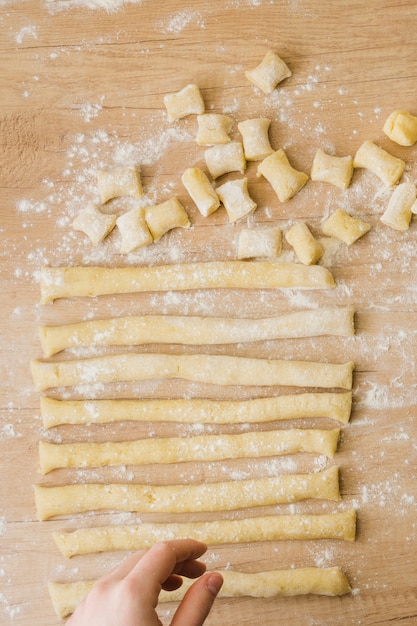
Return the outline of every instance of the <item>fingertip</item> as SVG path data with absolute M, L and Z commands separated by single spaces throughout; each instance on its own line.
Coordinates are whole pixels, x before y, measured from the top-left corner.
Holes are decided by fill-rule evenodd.
M 206 584 L 208 590 L 212 595 L 215 598 L 218 594 L 223 584 L 223 578 L 219 572 L 213 572 L 208 576 Z

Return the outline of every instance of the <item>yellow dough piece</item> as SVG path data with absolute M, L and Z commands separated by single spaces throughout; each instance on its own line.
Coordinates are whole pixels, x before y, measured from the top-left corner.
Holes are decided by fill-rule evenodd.
M 260 162 L 257 171 L 257 177 L 264 176 L 268 181 L 277 195 L 280 202 L 286 202 L 299 192 L 307 182 L 309 177 L 303 172 L 297 170 L 290 164 L 284 151 L 281 149 L 270 155 Z
M 101 170 L 97 172 L 97 184 L 102 204 L 116 197 L 125 196 L 139 197 L 143 195 L 142 183 L 138 169 L 134 166 L 118 167 L 108 171 Z
M 166 512 L 187 513 L 203 511 L 228 511 L 248 507 L 265 506 L 298 501 L 311 498 L 332 500 L 336 501 L 340 499 L 337 466 L 321 472 L 304 474 L 293 474 L 257 479 L 186 485 L 110 484 L 76 484 L 54 487 L 35 486 L 35 496 L 38 518 L 42 521 L 56 516 L 107 510 L 130 512 Z
M 84 384 L 105 383 L 160 379 L 183 379 L 195 382 L 222 385 L 270 386 L 279 385 L 285 386 L 352 389 L 353 361 L 340 364 L 323 362 L 278 360 L 238 357 L 225 355 L 189 354 L 126 353 L 95 357 L 85 359 L 50 362 L 32 360 L 30 365 L 35 386 L 40 391 L 55 387 L 66 387 Z
M 46 267 L 41 270 L 40 282 L 41 292 L 41 303 L 45 304 L 59 298 L 78 296 L 94 296 L 127 293 L 223 288 L 256 289 L 289 288 L 324 289 L 335 287 L 335 282 L 331 273 L 326 268 L 319 266 L 306 267 L 299 264 L 276 263 L 267 261 L 213 261 L 209 262 L 157 266 L 151 267 L 125 267 L 121 268 L 97 267 Z
M 291 76 L 291 72 L 286 64 L 277 54 L 272 51 L 268 51 L 262 60 L 254 69 L 248 70 L 245 73 L 246 78 L 266 94 L 272 93 L 276 86 L 286 78 Z
M 164 463 L 177 463 L 189 461 L 214 461 L 239 458 L 275 456 L 300 452 L 320 454 L 332 458 L 336 450 L 339 437 L 339 429 L 326 430 L 310 429 L 287 429 L 263 432 L 254 432 L 230 435 L 205 435 L 190 437 L 149 438 L 133 441 L 93 443 L 80 443 L 58 444 L 43 441 L 39 442 L 39 453 L 41 472 L 45 474 L 57 468 L 80 468 L 125 465 L 140 465 Z
M 412 146 L 417 140 L 417 117 L 404 110 L 395 110 L 388 117 L 383 127 L 384 133 L 393 141 L 402 146 Z
M 121 422 L 120 421 L 202 423 L 214 424 L 257 423 L 291 419 L 314 418 L 329 418 L 345 424 L 350 420 L 352 397 L 352 392 L 332 393 L 322 392 L 320 393 L 301 393 L 239 401 L 221 401 L 205 399 L 195 399 L 105 400 L 60 400 L 43 396 L 40 401 L 41 413 L 44 427 L 48 429 L 65 424 L 95 424 Z
M 404 171 L 405 167 L 405 162 L 389 153 L 382 148 L 370 141 L 365 141 L 359 148 L 354 157 L 354 168 L 364 168 L 368 169 L 382 180 L 387 187 L 392 187 L 398 182 Z
M 70 558 L 77 555 L 122 550 L 136 550 L 149 548 L 157 542 L 192 537 L 209 545 L 248 543 L 263 541 L 319 540 L 328 539 L 354 542 L 356 533 L 356 511 L 352 509 L 344 512 L 314 515 L 306 514 L 275 515 L 229 520 L 222 520 L 199 522 L 171 523 L 144 523 L 132 525 L 109 526 L 82 528 L 72 532 L 59 531 L 52 534 L 58 548 L 65 557 Z
M 261 341 L 280 338 L 309 337 L 323 335 L 354 336 L 354 311 L 350 308 L 330 308 L 301 311 L 274 317 L 257 319 L 159 315 L 133 316 L 87 321 L 69 325 L 51 326 L 40 326 L 39 331 L 41 345 L 46 358 L 66 349 L 89 346 L 142 345 L 152 343 L 167 344 L 206 345 Z
M 248 596 L 260 598 L 304 595 L 311 594 L 329 596 L 341 596 L 351 592 L 350 584 L 345 574 L 337 567 L 326 568 L 307 567 L 287 570 L 276 570 L 253 573 L 236 572 L 229 570 L 221 571 L 224 582 L 218 596 L 219 598 Z M 75 611 L 77 606 L 94 586 L 95 581 L 80 581 L 69 583 L 49 582 L 49 591 L 52 603 L 58 618 L 63 619 Z M 181 601 L 193 581 L 185 578 L 182 586 L 176 591 L 162 591 L 159 596 L 160 603 Z

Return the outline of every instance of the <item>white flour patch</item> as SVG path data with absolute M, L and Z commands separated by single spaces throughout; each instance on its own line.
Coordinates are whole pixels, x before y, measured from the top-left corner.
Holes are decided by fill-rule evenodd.
M 109 13 L 113 13 L 118 11 L 126 4 L 134 4 L 138 5 L 142 4 L 142 0 L 47 0 L 44 5 L 51 14 L 52 14 L 73 9 L 105 10 Z
M 161 30 L 164 33 L 179 33 L 183 30 L 190 24 L 195 24 L 204 30 L 205 26 L 205 21 L 201 12 L 188 10 L 182 10 L 172 15 L 166 20 L 157 24 L 157 29 Z

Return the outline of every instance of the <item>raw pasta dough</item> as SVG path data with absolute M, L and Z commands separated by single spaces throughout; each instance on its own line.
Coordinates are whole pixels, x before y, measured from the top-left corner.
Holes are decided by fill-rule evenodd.
M 128 512 L 162 512 L 188 513 L 202 511 L 213 511 L 234 510 L 247 507 L 265 506 L 298 501 L 311 498 L 332 500 L 336 501 L 340 499 L 337 466 L 321 472 L 304 474 L 293 474 L 257 479 L 185 485 L 111 484 L 77 484 L 54 487 L 35 486 L 35 496 L 37 513 L 40 521 L 59 515 L 69 515 L 91 511 L 114 510 Z
M 125 465 L 141 465 L 161 463 L 177 463 L 189 461 L 215 461 L 229 459 L 250 457 L 254 458 L 306 452 L 325 455 L 332 458 L 336 450 L 339 437 L 339 429 L 326 430 L 310 429 L 288 429 L 262 432 L 254 432 L 230 435 L 204 435 L 192 437 L 181 437 L 149 438 L 133 441 L 118 442 L 57 444 L 43 441 L 39 443 L 39 453 L 41 472 L 45 474 L 57 468 L 77 468 Z
M 165 291 L 222 288 L 268 289 L 273 288 L 301 288 L 322 289 L 335 287 L 335 282 L 329 270 L 320 266 L 309 267 L 298 264 L 277 263 L 265 261 L 214 261 L 208 262 L 158 266 L 152 267 L 125 267 L 121 268 L 97 267 L 70 267 L 42 268 L 40 277 L 41 295 L 41 303 L 45 304 L 59 298 L 78 296 L 94 296 L 125 293 L 134 293 L 152 291 Z
M 258 423 L 279 420 L 307 418 L 330 418 L 347 425 L 350 417 L 352 398 L 352 392 L 334 393 L 321 392 L 323 393 L 305 393 L 238 401 L 221 401 L 205 399 L 96 400 L 58 400 L 47 397 L 40 397 L 41 411 L 44 428 L 50 428 L 65 424 L 111 423 L 125 421 L 200 423 L 218 424 L 229 423 Z
M 218 597 L 268 597 L 291 596 L 311 594 L 333 596 L 345 595 L 351 591 L 349 581 L 345 575 L 338 567 L 324 568 L 307 567 L 303 568 L 284 570 L 276 570 L 254 573 L 246 573 L 230 571 L 231 570 L 221 571 L 224 581 Z M 70 615 L 93 587 L 96 581 L 80 581 L 71 583 L 49 583 L 49 593 L 57 616 L 62 619 Z M 177 591 L 162 591 L 159 596 L 159 602 L 163 603 L 180 601 L 193 581 L 185 578 L 183 584 Z
M 231 520 L 220 520 L 204 522 L 166 523 L 144 523 L 136 525 L 107 526 L 88 528 L 82 528 L 72 532 L 58 531 L 53 534 L 56 545 L 63 555 L 70 558 L 76 555 L 119 550 L 136 550 L 149 548 L 155 543 L 160 541 L 192 537 L 209 545 L 248 543 L 260 541 L 283 541 L 329 539 L 354 542 L 356 533 L 356 511 L 352 509 L 345 512 L 315 515 L 305 514 L 275 515 Z
M 120 317 L 101 320 L 91 320 L 70 325 L 52 326 L 41 326 L 39 330 L 41 344 L 45 356 L 49 357 L 67 348 L 87 346 L 137 345 L 150 343 L 200 345 L 239 343 L 283 338 L 327 335 L 354 336 L 354 311 L 350 308 L 336 308 L 334 309 L 315 309 L 296 312 L 275 317 L 256 319 L 157 315 Z
M 340 364 L 322 362 L 278 360 L 239 357 L 224 355 L 194 354 L 183 354 L 128 353 L 94 357 L 85 359 L 54 362 L 31 360 L 32 376 L 37 389 L 41 391 L 54 387 L 65 387 L 86 384 L 177 378 L 203 383 L 225 385 L 270 386 L 277 385 L 303 387 L 341 388 L 351 390 L 352 384 L 353 361 Z

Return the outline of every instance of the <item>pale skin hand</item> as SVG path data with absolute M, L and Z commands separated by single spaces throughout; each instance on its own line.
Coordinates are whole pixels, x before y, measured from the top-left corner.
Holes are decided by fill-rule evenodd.
M 197 559 L 203 555 L 207 548 L 206 544 L 190 539 L 159 542 L 149 550 L 138 552 L 101 578 L 96 584 L 68 621 L 66 626 L 162 626 L 156 611 L 160 589 L 173 590 L 181 586 L 183 576 L 190 578 L 197 578 L 178 607 L 172 620 L 171 626 L 202 626 L 221 587 L 223 580 L 220 574 L 215 572 L 205 573 L 205 565 Z

